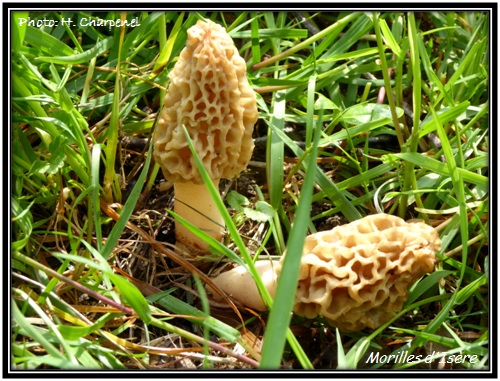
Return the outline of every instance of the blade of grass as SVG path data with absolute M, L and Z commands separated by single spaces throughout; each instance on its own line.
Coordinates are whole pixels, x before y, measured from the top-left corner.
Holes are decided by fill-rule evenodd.
M 275 55 L 267 60 L 255 65 L 253 65 L 252 70 L 257 70 L 279 61 L 288 57 L 292 54 L 300 50 L 305 48 L 315 42 L 325 37 L 329 34 L 338 29 L 344 28 L 348 23 L 353 21 L 362 15 L 362 13 L 357 13 L 355 12 L 348 15 L 315 35 L 291 48 L 281 53 Z
M 287 329 L 289 325 L 295 297 L 295 293 L 289 291 L 297 288 L 300 265 L 305 237 L 306 237 L 313 192 L 315 171 L 307 171 L 305 176 L 293 225 L 287 244 L 287 253 L 279 276 L 273 305 L 271 309 L 263 342 L 261 368 L 268 369 L 279 368 L 285 343 Z M 311 169 L 315 164 L 317 153 L 317 149 L 321 133 L 321 116 L 314 127 L 314 139 L 308 159 L 308 165 Z M 311 113 L 308 122 L 312 131 L 314 123 Z M 314 96 L 314 92 L 309 91 L 309 96 Z M 315 81 L 314 75 L 309 81 Z
M 11 48 L 13 52 L 18 52 L 21 48 L 23 44 L 25 38 L 27 23 L 21 22 L 21 20 L 27 20 L 29 13 L 27 12 L 21 12 L 17 11 L 15 12 L 11 12 L 10 24 L 11 28 Z
M 46 54 L 53 56 L 70 56 L 74 54 L 73 50 L 67 45 L 63 42 L 49 34 L 45 32 L 39 28 L 29 26 L 26 28 L 25 39 L 26 43 L 36 47 Z
M 187 316 L 187 320 L 200 324 L 220 336 L 224 340 L 235 342 L 240 336 L 239 331 L 224 323 L 216 319 L 205 312 L 200 310 L 193 306 L 169 294 L 173 291 L 170 290 L 152 295 L 147 298 L 150 302 L 156 303 L 176 314 Z
M 160 41 L 165 41 L 161 45 L 160 55 L 155 63 L 152 73 L 152 75 L 156 75 L 170 62 L 173 49 L 175 43 L 178 37 L 182 24 L 184 16 L 184 11 L 178 17 L 169 35 L 168 39 L 166 39 L 166 36 L 160 37 Z M 160 24 L 165 24 L 165 16 L 160 16 L 159 20 Z
M 273 115 L 270 122 L 270 126 L 272 126 L 267 135 L 266 160 L 267 181 L 269 185 L 269 191 L 270 203 L 273 208 L 278 211 L 282 208 L 284 169 L 284 143 L 274 131 L 278 131 L 282 132 L 284 128 L 284 117 L 286 106 L 285 91 L 278 91 L 273 98 Z M 282 252 L 285 246 L 283 236 L 280 230 L 274 230 L 273 233 L 279 252 Z M 278 214 L 275 219 L 275 226 L 280 227 Z
M 332 202 L 335 206 L 339 208 L 345 217 L 350 221 L 354 221 L 362 217 L 359 212 L 346 197 L 345 192 L 341 192 L 336 184 L 314 163 L 314 172 L 317 180 L 315 180 L 322 190 Z M 274 132 L 293 150 L 297 157 L 301 157 L 304 155 L 304 151 L 285 134 L 277 129 L 270 125 Z M 305 172 L 308 172 L 309 165 L 306 160 L 303 164 Z
M 393 35 L 387 23 L 384 19 L 380 19 L 379 21 L 379 25 L 386 44 L 398 58 L 399 57 L 401 56 L 402 51 L 396 40 Z
M 466 101 L 461 103 L 454 106 L 444 108 L 436 112 L 437 115 L 439 115 L 441 122 L 445 125 L 450 122 L 456 120 L 460 120 L 459 118 L 464 114 L 465 114 L 470 106 L 470 102 Z M 423 120 L 420 126 L 419 139 L 420 139 L 429 133 L 435 131 L 435 124 L 433 123 L 433 119 L 432 114 Z
M 239 360 L 250 365 L 255 368 L 258 368 L 258 363 L 251 359 L 241 355 L 231 350 L 220 344 L 204 339 L 199 336 L 181 328 L 175 326 L 165 321 L 154 318 L 152 319 L 151 324 L 158 328 L 163 329 L 174 334 L 176 334 L 188 340 L 190 340 L 203 345 L 207 345 L 214 349 Z
M 413 303 L 428 290 L 433 286 L 436 285 L 439 280 L 453 273 L 452 271 L 440 270 L 441 271 L 436 271 L 430 274 L 424 279 L 419 282 L 415 283 L 410 289 L 408 298 L 405 304 L 409 305 Z
M 109 234 L 103 247 L 101 253 L 105 260 L 109 258 L 129 220 L 136 206 L 142 190 L 143 186 L 146 182 L 146 178 L 148 174 L 152 155 L 152 149 L 153 145 L 151 144 L 148 149 L 145 162 L 140 175 L 120 213 L 119 218 Z
M 122 89 L 121 82 L 121 63 L 122 49 L 125 31 L 125 27 L 122 26 L 120 29 L 118 49 L 118 59 L 116 67 L 116 73 L 113 102 L 111 113 L 111 119 L 108 127 L 106 133 L 107 142 L 104 150 L 105 152 L 105 169 L 103 183 L 103 196 L 105 201 L 110 204 L 115 200 L 121 203 L 121 197 L 120 188 L 117 184 L 117 175 L 115 171 L 115 164 L 118 144 L 118 140 L 120 129 L 120 113 L 119 106 Z M 126 19 L 124 11 L 121 15 L 122 20 Z
M 340 333 L 338 329 L 336 329 L 337 352 L 337 363 L 338 361 L 337 369 L 352 369 L 348 363 L 347 358 L 342 345 L 342 341 Z
M 286 99 L 284 91 L 278 91 L 273 98 L 273 114 L 270 123 L 272 129 L 267 133 L 268 138 L 267 139 L 268 145 L 266 150 L 267 154 L 266 160 L 267 164 L 267 181 L 269 185 L 269 194 L 271 206 L 276 210 L 277 210 L 281 207 L 283 198 L 284 156 L 284 143 L 277 135 L 273 133 L 274 130 L 283 131 L 285 124 L 285 117 Z
M 17 305 L 14 301 L 11 305 L 12 309 L 13 318 L 17 325 L 27 333 L 30 337 L 41 345 L 48 353 L 54 359 L 61 362 L 63 364 L 67 364 L 68 359 L 54 346 L 39 333 L 38 329 L 29 323 L 24 315 Z
M 384 155 L 389 161 L 394 160 L 391 158 L 400 158 L 426 169 L 430 171 L 449 178 L 451 175 L 449 167 L 445 164 L 433 158 L 419 154 L 419 153 L 414 152 L 412 153 L 401 153 Z M 456 172 L 459 173 L 463 181 L 467 181 L 473 184 L 482 185 L 487 185 L 489 181 L 488 177 L 480 174 L 468 171 L 462 168 L 455 168 Z
M 259 33 L 257 13 L 256 12 L 252 12 L 251 14 L 252 18 L 251 25 L 251 35 L 252 57 L 252 62 L 253 64 L 257 64 L 261 59 L 261 54 Z
M 269 305 L 272 305 L 272 300 L 268 291 L 265 287 L 253 263 L 253 261 L 239 233 L 237 228 L 231 218 L 218 191 L 215 187 L 207 172 L 197 154 L 192 141 L 186 128 L 183 125 L 186 139 L 198 169 L 202 178 L 208 189 L 213 200 L 222 216 L 227 229 L 231 237 L 238 248 L 243 259 L 250 273 L 256 282 L 259 291 L 265 303 Z
M 258 34 L 260 38 L 277 38 L 284 39 L 282 38 L 293 39 L 302 39 L 306 37 L 308 33 L 307 30 L 301 29 L 275 28 L 273 29 L 258 29 Z M 230 34 L 234 38 L 243 38 L 247 39 L 250 38 L 254 35 L 251 30 L 247 31 L 241 31 Z
M 63 350 L 66 356 L 61 355 L 59 351 L 47 342 L 44 342 L 44 345 L 52 356 L 62 356 L 66 362 L 65 368 L 79 367 L 78 359 L 73 354 L 69 347 L 69 345 L 57 329 L 57 327 L 51 319 L 42 308 L 23 291 L 19 289 L 13 289 L 14 294 L 26 301 L 29 305 L 43 321 L 50 331 L 57 339 Z M 36 335 L 37 340 L 41 339 L 41 335 Z M 31 329 L 29 329 L 33 333 L 37 332 L 35 330 Z M 22 319 L 24 322 L 25 318 L 23 315 Z M 23 328 L 28 328 L 26 324 Z
M 419 38 L 415 22 L 415 15 L 411 11 L 408 16 L 408 31 L 410 47 L 410 58 L 413 82 L 412 88 L 413 92 L 412 100 L 413 104 L 413 125 L 409 141 L 407 143 L 407 152 L 416 152 L 418 145 L 419 137 L 421 106 L 421 86 L 422 88 L 420 61 L 418 43 Z M 414 168 L 414 164 L 408 161 L 404 169 L 404 177 L 401 197 L 398 203 L 398 214 L 401 218 L 405 218 L 408 204 L 408 196 L 405 192 L 411 189 L 416 183 Z M 422 203 L 418 194 L 414 196 L 419 200 L 418 204 L 422 208 Z
M 468 228 L 468 220 L 466 206 L 463 180 L 460 173 L 457 169 L 456 162 L 451 149 L 446 132 L 440 121 L 439 117 L 431 106 L 431 111 L 435 121 L 437 132 L 442 144 L 447 166 L 459 204 L 459 217 L 461 241 L 467 243 L 469 235 Z M 459 293 L 455 292 L 437 315 L 426 327 L 423 332 L 433 334 L 445 322 L 451 310 L 456 303 Z M 456 283 L 456 289 L 459 290 L 464 278 L 466 267 L 468 252 L 468 247 L 463 244 L 462 253 L 462 258 L 459 277 Z M 411 351 L 415 350 L 427 340 L 419 335 L 411 344 Z
M 446 90 L 444 85 L 442 84 L 437 75 L 431 64 L 429 56 L 425 48 L 424 42 L 422 39 L 418 39 L 419 50 L 422 61 L 423 67 L 427 76 L 435 87 L 439 90 L 438 96 L 433 101 L 433 106 L 437 107 L 439 101 L 440 101 L 444 98 L 448 106 L 452 107 L 455 103 L 452 98 L 450 93 Z
M 273 229 L 273 237 L 276 244 L 278 252 L 283 252 L 285 244 L 281 229 L 280 218 L 285 216 L 282 205 L 284 182 L 284 142 L 269 129 L 267 134 L 266 161 L 266 169 L 267 181 L 269 189 L 270 204 L 277 212 L 274 221 L 274 226 L 278 229 Z M 280 131 L 284 131 L 285 122 L 286 100 L 286 91 L 278 91 L 273 94 L 271 106 L 272 114 L 270 124 Z M 264 18 L 268 27 L 272 29 L 279 27 L 283 27 L 283 20 L 280 16 L 275 18 L 275 14 L 269 13 L 265 13 Z M 276 54 L 280 51 L 280 45 L 281 39 L 277 38 L 270 39 L 273 53 Z M 278 79 L 286 75 L 286 70 L 276 70 L 273 78 Z
M 237 228 L 231 218 L 219 194 L 197 154 L 192 141 L 186 128 L 184 126 L 184 131 L 189 147 L 194 158 L 198 169 L 202 178 L 208 189 L 225 223 L 231 237 L 238 248 L 244 260 L 249 272 L 252 276 L 257 286 L 257 288 L 265 304 L 272 307 L 273 301 L 268 291 L 262 281 L 251 257 L 243 241 L 240 236 Z M 299 361 L 304 368 L 310 368 L 311 365 L 298 342 L 289 329 L 287 329 L 287 337 Z
M 387 59 L 385 53 L 386 46 L 384 44 L 382 35 L 379 24 L 379 16 L 375 11 L 372 15 L 373 19 L 373 24 L 376 36 L 377 41 L 377 45 L 379 52 L 381 62 L 382 72 L 384 80 L 384 84 L 386 91 L 387 100 L 388 100 L 391 112 L 392 117 L 392 121 L 394 126 L 400 147 L 404 147 L 404 138 L 401 130 L 397 113 L 395 103 L 393 92 L 391 85 L 389 73 L 389 68 L 387 64 Z
M 48 62 L 59 64 L 76 64 L 85 63 L 89 62 L 92 58 L 96 57 L 102 54 L 108 50 L 113 46 L 114 42 L 113 37 L 109 37 L 96 43 L 94 47 L 82 53 L 79 53 L 75 55 L 71 54 L 72 55 L 59 56 L 39 57 L 35 58 L 35 61 Z M 70 52 L 73 53 L 73 51 Z

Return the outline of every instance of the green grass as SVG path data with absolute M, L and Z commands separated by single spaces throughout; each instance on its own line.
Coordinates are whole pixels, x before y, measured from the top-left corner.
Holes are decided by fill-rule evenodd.
M 11 361 L 13 369 L 172 369 L 183 366 L 195 369 L 264 368 L 344 369 L 489 369 L 489 138 L 489 13 L 476 12 L 437 12 L 383 13 L 323 12 L 298 15 L 291 12 L 105 12 L 18 12 L 12 14 L 11 163 L 12 290 Z M 225 182 L 222 197 L 213 186 L 211 190 L 225 221 L 228 235 L 219 243 L 190 225 L 191 229 L 209 242 L 213 256 L 202 263 L 192 263 L 173 250 L 172 231 L 175 215 L 171 210 L 172 190 L 161 191 L 163 176 L 152 158 L 150 139 L 168 82 L 168 76 L 186 42 L 186 30 L 204 16 L 225 26 L 247 63 L 249 80 L 257 93 L 259 117 L 254 136 L 259 142 L 248 171 L 238 180 Z M 439 229 L 442 245 L 435 271 L 412 285 L 404 310 L 377 330 L 345 334 L 328 325 L 320 318 L 310 321 L 290 314 L 305 235 L 382 211 L 407 219 L 420 218 Z M 234 308 L 224 309 L 210 303 L 202 285 L 228 262 L 244 265 L 253 276 L 271 312 L 258 315 Z M 256 258 L 280 257 L 286 248 L 287 256 L 274 303 L 266 292 L 253 264 Z M 430 363 L 366 362 L 371 353 L 385 355 L 406 353 L 424 358 L 434 352 L 474 356 L 475 362 L 441 363 L 438 356 Z M 81 26 L 79 19 L 99 16 L 104 19 L 138 19 L 140 26 L 124 28 Z M 29 17 L 33 20 L 73 20 L 75 24 L 38 27 L 18 22 Z M 136 149 L 126 145 L 133 137 L 141 143 Z

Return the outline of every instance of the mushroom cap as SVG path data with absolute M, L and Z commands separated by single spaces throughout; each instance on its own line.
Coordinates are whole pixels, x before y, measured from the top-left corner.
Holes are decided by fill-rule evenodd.
M 328 323 L 346 332 L 360 331 L 365 328 L 375 329 L 395 316 L 401 309 L 408 296 L 408 287 L 424 274 L 434 270 L 435 252 L 440 250 L 440 240 L 436 229 L 421 222 L 407 223 L 401 218 L 385 214 L 378 214 L 365 217 L 357 221 L 306 237 L 303 253 L 294 310 L 297 315 L 312 318 L 323 316 Z
M 202 183 L 202 180 L 190 151 L 182 126 L 186 127 L 198 155 L 212 179 L 233 178 L 246 168 L 253 152 L 254 144 L 252 137 L 253 127 L 258 118 L 255 92 L 249 85 L 246 75 L 246 64 L 239 54 L 231 38 L 221 26 L 211 21 L 200 21 L 187 31 L 187 43 L 170 74 L 170 83 L 164 100 L 164 104 L 154 139 L 154 158 L 160 165 L 166 178 L 174 182 L 180 181 Z

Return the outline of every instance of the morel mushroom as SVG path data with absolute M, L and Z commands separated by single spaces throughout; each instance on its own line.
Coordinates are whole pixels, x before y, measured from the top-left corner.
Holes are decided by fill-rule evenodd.
M 165 178 L 173 182 L 175 195 L 174 212 L 220 241 L 224 227 L 224 222 L 201 177 L 191 153 L 183 130 L 183 126 L 187 129 L 196 151 L 217 189 L 221 178 L 231 179 L 245 169 L 252 155 L 254 144 L 252 137 L 253 127 L 258 117 L 255 93 L 249 85 L 246 75 L 246 64 L 239 54 L 232 40 L 223 27 L 211 21 L 200 21 L 188 30 L 187 43 L 169 76 L 170 82 L 164 101 L 163 109 L 154 138 L 154 157 L 161 167 Z M 177 241 L 194 250 L 208 250 L 208 245 L 179 223 L 176 223 L 176 237 Z
M 294 313 L 307 318 L 324 317 L 327 322 L 345 332 L 359 331 L 365 328 L 375 329 L 395 316 L 401 309 L 408 296 L 408 289 L 418 278 L 434 269 L 435 253 L 440 250 L 440 240 L 436 229 L 421 222 L 406 222 L 401 218 L 385 214 L 378 214 L 363 218 L 357 221 L 306 237 L 301 263 L 298 287 L 295 298 Z M 216 277 L 213 281 L 225 291 L 244 304 L 246 295 L 250 295 L 254 299 L 258 292 L 256 287 L 245 286 L 245 293 L 239 295 L 233 290 L 238 288 L 241 281 L 241 274 L 233 284 L 227 281 L 229 275 L 221 274 L 226 276 L 225 283 L 219 283 Z M 260 265 L 262 270 L 265 266 L 279 274 L 284 257 L 278 262 L 273 263 L 266 261 L 267 265 Z M 274 295 L 275 282 L 265 282 Z

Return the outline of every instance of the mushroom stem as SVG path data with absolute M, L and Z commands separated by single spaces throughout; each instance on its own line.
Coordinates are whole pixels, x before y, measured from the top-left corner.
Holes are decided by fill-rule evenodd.
M 238 266 L 217 276 L 212 279 L 213 283 L 235 300 L 250 308 L 259 311 L 266 311 L 267 309 L 261 297 L 255 282 L 251 274 L 242 266 Z M 276 269 L 279 265 L 279 261 L 261 260 L 255 261 L 255 267 L 264 285 L 272 297 L 274 297 L 277 283 L 277 276 Z M 220 298 L 214 292 L 211 287 L 207 286 L 208 291 L 213 294 L 216 299 Z
M 220 242 L 224 227 L 224 221 L 215 204 L 207 187 L 204 183 L 198 184 L 191 182 L 176 182 L 174 185 L 175 198 L 174 207 L 174 212 L 212 237 Z M 210 246 L 203 240 L 191 232 L 177 220 L 175 224 L 176 234 L 176 240 L 190 249 L 208 251 Z M 212 180 L 215 187 L 218 189 L 219 179 Z

